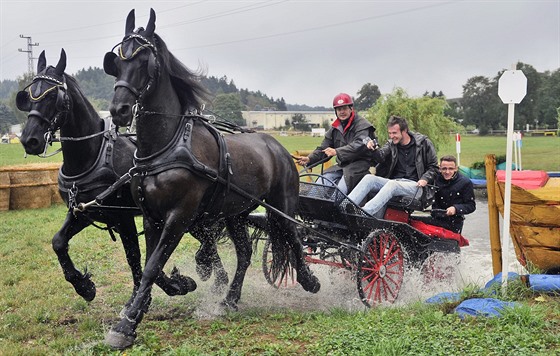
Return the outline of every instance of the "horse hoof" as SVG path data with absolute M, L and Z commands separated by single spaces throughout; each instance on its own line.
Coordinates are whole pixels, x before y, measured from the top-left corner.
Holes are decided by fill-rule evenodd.
M 105 343 L 111 347 L 111 348 L 119 350 L 123 350 L 133 345 L 134 341 L 135 341 L 136 335 L 126 335 L 122 333 L 114 331 L 115 330 L 110 330 L 107 334 L 105 338 Z
M 231 301 L 223 300 L 225 301 L 221 302 L 221 306 L 225 309 L 229 311 L 237 312 L 238 310 L 238 308 L 237 303 Z
M 303 278 L 303 277 L 300 279 L 298 274 L 297 282 L 298 281 L 305 291 L 312 293 L 317 293 L 320 289 L 321 286 L 319 281 L 317 277 L 311 274 L 310 274 L 306 277 L 308 278 Z
M 88 279 L 84 279 L 78 284 L 74 285 L 74 288 L 78 295 L 79 295 L 85 300 L 89 302 L 90 302 L 95 299 L 96 293 L 96 287 L 94 283 L 90 280 Z
M 202 264 L 197 264 L 196 267 L 196 271 L 198 275 L 202 281 L 207 281 L 211 276 L 212 272 L 212 268 Z
M 167 291 L 166 292 L 169 296 L 180 295 L 185 295 L 190 292 L 196 290 L 197 286 L 196 282 L 190 277 L 181 275 L 177 268 L 173 268 L 171 275 L 171 278 L 173 290 Z

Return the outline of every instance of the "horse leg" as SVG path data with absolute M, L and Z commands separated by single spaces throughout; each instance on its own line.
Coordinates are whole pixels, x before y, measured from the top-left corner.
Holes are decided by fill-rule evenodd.
M 246 218 L 238 217 L 226 218 L 226 225 L 235 246 L 237 261 L 237 266 L 235 274 L 229 290 L 223 303 L 227 307 L 234 310 L 237 310 L 237 304 L 240 298 L 244 279 L 248 268 L 251 262 L 252 246 L 246 226 L 247 226 Z
M 132 345 L 136 337 L 136 328 L 143 318 L 151 299 L 151 290 L 156 280 L 161 276 L 163 268 L 180 241 L 185 230 L 185 225 L 174 223 L 167 223 L 162 230 L 155 228 L 145 217 L 144 222 L 144 227 L 146 239 L 146 262 L 140 285 L 129 308 L 124 313 L 119 323 L 112 327 L 106 336 L 105 341 L 112 347 L 118 349 L 124 349 Z M 196 286 L 195 282 L 191 280 L 192 284 Z
M 217 250 L 217 242 L 225 232 L 225 226 L 222 220 L 212 225 L 202 225 L 191 229 L 190 234 L 199 241 L 201 245 L 195 255 L 196 267 L 196 272 L 203 281 L 209 280 L 213 270 L 216 274 L 216 279 L 214 283 L 214 287 L 217 291 L 229 283 L 229 279 L 227 273 L 224 268 Z
M 91 301 L 95 298 L 96 292 L 95 284 L 91 280 L 90 275 L 87 271 L 83 274 L 76 269 L 68 253 L 70 239 L 91 224 L 85 218 L 78 216 L 74 216 L 73 212 L 69 211 L 61 228 L 53 237 L 52 242 L 52 247 L 56 254 L 63 271 L 65 279 L 72 284 L 76 292 L 87 301 Z
M 226 233 L 223 222 L 219 222 L 210 227 L 206 226 L 198 227 L 190 231 L 191 235 L 197 239 L 201 243 L 200 247 L 195 256 L 197 273 L 203 281 L 207 280 L 211 275 L 213 270 L 215 273 L 215 280 L 212 289 L 216 292 L 221 291 L 229 282 L 229 277 L 223 265 L 217 250 L 217 241 Z
M 139 246 L 137 230 L 133 215 L 124 215 L 120 216 L 116 216 L 116 220 L 115 229 L 120 236 L 128 264 L 131 270 L 134 286 L 132 296 L 125 305 L 125 309 L 120 313 L 122 313 L 130 306 L 140 284 L 142 275 L 141 254 Z

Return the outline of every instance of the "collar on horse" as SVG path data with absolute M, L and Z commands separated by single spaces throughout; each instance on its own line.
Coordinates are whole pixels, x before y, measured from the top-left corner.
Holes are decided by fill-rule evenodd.
M 112 129 L 113 127 L 111 120 L 108 118 L 104 118 L 104 129 L 101 133 L 103 136 L 103 140 L 95 162 L 89 169 L 75 176 L 68 176 L 64 174 L 64 163 L 59 170 L 58 179 L 59 190 L 64 193 L 68 194 L 68 207 L 71 209 L 77 207 L 78 200 L 77 198 L 78 194 L 88 192 L 102 187 L 111 186 L 120 176 L 114 170 L 113 157 L 114 145 L 117 138 L 116 131 Z
M 207 119 L 199 115 L 183 115 L 178 128 L 173 138 L 164 148 L 150 156 L 139 158 L 136 151 L 134 156 L 135 164 L 130 173 L 141 177 L 158 174 L 171 169 L 184 168 L 199 176 L 214 182 L 212 188 L 208 189 L 203 200 L 203 205 L 199 209 L 199 213 L 202 217 L 210 215 L 216 216 L 221 212 L 225 197 L 230 188 L 230 178 L 233 174 L 230 155 L 227 149 L 227 145 L 223 136 L 214 126 L 208 123 Z M 217 143 L 219 152 L 218 169 L 216 170 L 206 165 L 196 158 L 191 150 L 192 132 L 195 121 L 202 123 L 207 130 L 213 135 Z M 142 209 L 147 212 L 144 205 Z

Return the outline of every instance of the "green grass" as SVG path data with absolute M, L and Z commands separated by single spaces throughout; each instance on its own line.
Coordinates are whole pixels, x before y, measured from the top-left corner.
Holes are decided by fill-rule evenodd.
M 560 137 L 527 137 L 523 138 L 521 151 L 522 155 L 522 169 L 553 171 L 560 171 Z M 461 152 L 459 158 L 462 166 L 470 167 L 474 162 L 483 162 L 486 154 L 493 154 L 500 156 L 506 154 L 506 136 L 477 136 L 463 135 L 461 139 Z M 24 152 L 21 144 L 1 144 L 0 149 L 0 166 L 35 163 L 40 162 L 62 162 L 61 154 L 45 159 L 34 156 L 24 157 Z M 320 145 L 322 138 L 306 136 L 282 136 L 274 135 L 291 153 L 297 150 L 311 150 Z M 456 155 L 456 146 L 453 135 L 448 144 L 439 148 L 438 157 L 447 154 Z M 58 143 L 49 148 L 50 153 L 58 147 Z
M 210 282 L 200 282 L 198 291 L 182 297 L 167 297 L 158 288 L 154 288 L 152 306 L 139 328 L 139 335 L 136 343 L 125 355 L 241 355 L 248 354 L 271 355 L 508 355 L 550 355 L 560 353 L 560 296 L 535 294 L 523 286 L 510 283 L 506 300 L 518 300 L 519 307 L 499 318 L 462 319 L 450 312 L 456 304 L 430 305 L 419 303 L 398 307 L 382 307 L 359 312 L 353 312 L 339 309 L 298 311 L 285 307 L 246 307 L 241 311 L 207 319 L 197 316 L 195 309 L 205 303 L 203 290 Z M 74 237 L 70 245 L 70 253 L 77 267 L 82 270 L 87 267 L 97 285 L 97 298 L 89 303 L 83 301 L 66 281 L 50 244 L 51 237 L 60 228 L 66 209 L 60 205 L 44 209 L 0 212 L 0 355 L 57 355 L 119 355 L 101 342 L 109 327 L 118 321 L 117 314 L 131 292 L 131 278 L 120 243 L 111 241 L 106 232 L 90 227 Z M 198 243 L 186 235 L 169 261 L 166 272 L 174 265 L 192 271 L 193 259 Z M 260 270 L 260 257 L 257 253 L 249 270 L 248 279 L 264 279 Z M 231 245 L 225 244 L 219 248 L 225 261 L 235 260 Z M 276 291 L 269 305 L 280 305 L 284 292 Z M 466 296 L 483 296 L 475 286 L 463 292 Z M 250 284 L 243 289 L 249 293 Z
M 206 302 L 200 289 L 207 288 L 202 282 L 198 291 L 182 297 L 167 297 L 158 288 L 154 289 L 152 306 L 138 330 L 139 336 L 135 345 L 126 351 L 126 355 L 237 355 L 250 354 L 273 355 L 488 355 L 543 355 L 560 354 L 560 295 L 537 295 L 523 286 L 509 287 L 506 299 L 518 301 L 519 307 L 499 318 L 482 318 L 462 320 L 451 312 L 455 304 L 431 305 L 420 303 L 399 307 L 382 307 L 361 312 L 332 309 L 325 311 L 296 311 L 289 308 L 254 307 L 248 306 L 240 312 L 203 319 L 196 313 L 197 307 Z M 51 238 L 60 227 L 67 209 L 59 205 L 44 209 L 0 212 L 0 355 L 30 355 L 57 354 L 78 355 L 117 354 L 101 342 L 109 327 L 118 321 L 117 314 L 130 295 L 132 286 L 130 274 L 120 242 L 111 242 L 108 233 L 89 227 L 70 241 L 70 253 L 76 266 L 83 271 L 86 267 L 92 274 L 97 286 L 97 298 L 89 303 L 83 301 L 64 278 L 56 256 L 51 247 Z M 559 170 L 559 138 L 524 138 L 524 168 Z M 483 159 L 486 153 L 505 154 L 505 137 L 462 137 L 461 164 L 466 165 Z M 182 241 L 166 266 L 168 272 L 174 264 L 191 270 L 198 243 L 187 235 Z M 0 145 L 0 165 L 45 162 L 35 156 L 24 159 L 21 145 Z M 320 137 L 277 137 L 289 151 L 313 149 L 322 141 Z M 249 270 L 248 279 L 263 278 L 260 269 L 260 254 L 256 253 Z M 231 245 L 220 246 L 220 253 L 225 261 L 236 260 Z M 439 154 L 454 153 L 456 146 L 453 142 L 440 150 Z M 465 296 L 481 296 L 477 287 L 464 291 Z M 270 304 L 280 303 L 283 293 L 279 290 Z M 47 161 L 61 161 L 60 154 Z

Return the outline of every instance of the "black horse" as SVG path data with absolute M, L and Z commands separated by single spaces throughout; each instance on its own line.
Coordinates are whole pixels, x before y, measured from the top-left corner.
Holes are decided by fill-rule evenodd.
M 86 227 L 97 222 L 105 223 L 114 239 L 113 230 L 120 235 L 134 283 L 134 294 L 139 286 L 142 275 L 141 258 L 134 216 L 141 214 L 130 193 L 130 183 L 117 188 L 103 200 L 104 209 L 92 209 L 82 212 L 74 210 L 80 202 L 88 202 L 96 198 L 133 167 L 133 157 L 136 146 L 130 139 L 116 135 L 116 131 L 110 120 L 101 118 L 82 92 L 75 79 L 64 72 L 66 65 L 66 54 L 62 49 L 58 65 L 47 67 L 44 50 L 39 56 L 37 70 L 38 74 L 26 88 L 17 94 L 16 103 L 20 110 L 29 112 L 27 122 L 20 139 L 27 154 L 42 155 L 60 128 L 63 165 L 59 172 L 59 191 L 69 209 L 63 227 L 53 236 L 52 245 L 57 255 L 65 277 L 74 287 L 77 293 L 89 302 L 95 298 L 96 289 L 89 273 L 83 273 L 76 269 L 68 253 L 70 239 Z M 194 282 L 182 277 L 175 269 L 169 279 L 162 272 L 156 283 L 169 295 L 181 295 L 195 289 Z M 201 265 L 214 267 L 218 276 L 216 286 L 227 281 L 227 274 L 222 266 L 213 243 L 208 243 L 197 255 L 197 259 L 205 263 Z
M 252 250 L 246 226 L 248 214 L 263 200 L 268 206 L 268 223 L 275 260 L 286 261 L 290 250 L 295 252 L 297 279 L 305 290 L 315 293 L 321 288 L 318 279 L 313 275 L 304 261 L 301 244 L 292 219 L 297 206 L 299 185 L 298 173 L 290 155 L 284 147 L 269 135 L 254 133 L 222 135 L 202 117 L 197 114 L 202 106 L 205 90 L 200 84 L 200 77 L 188 69 L 170 53 L 161 38 L 155 32 L 155 12 L 151 10 L 147 28 L 135 30 L 135 17 L 133 9 L 126 19 L 125 36 L 116 53 L 108 52 L 104 60 L 105 72 L 116 77 L 115 92 L 110 108 L 115 124 L 122 126 L 129 125 L 136 118 L 138 146 L 135 171 L 132 181 L 133 196 L 143 210 L 147 259 L 140 287 L 131 306 L 121 321 L 111 329 L 105 340 L 113 347 L 122 349 L 131 345 L 136 337 L 136 329 L 143 316 L 143 306 L 149 298 L 153 283 L 179 242 L 184 232 L 203 221 L 213 221 L 224 217 L 229 234 L 235 245 L 238 262 L 236 272 L 223 304 L 234 309 L 240 297 L 243 280 L 250 261 Z

